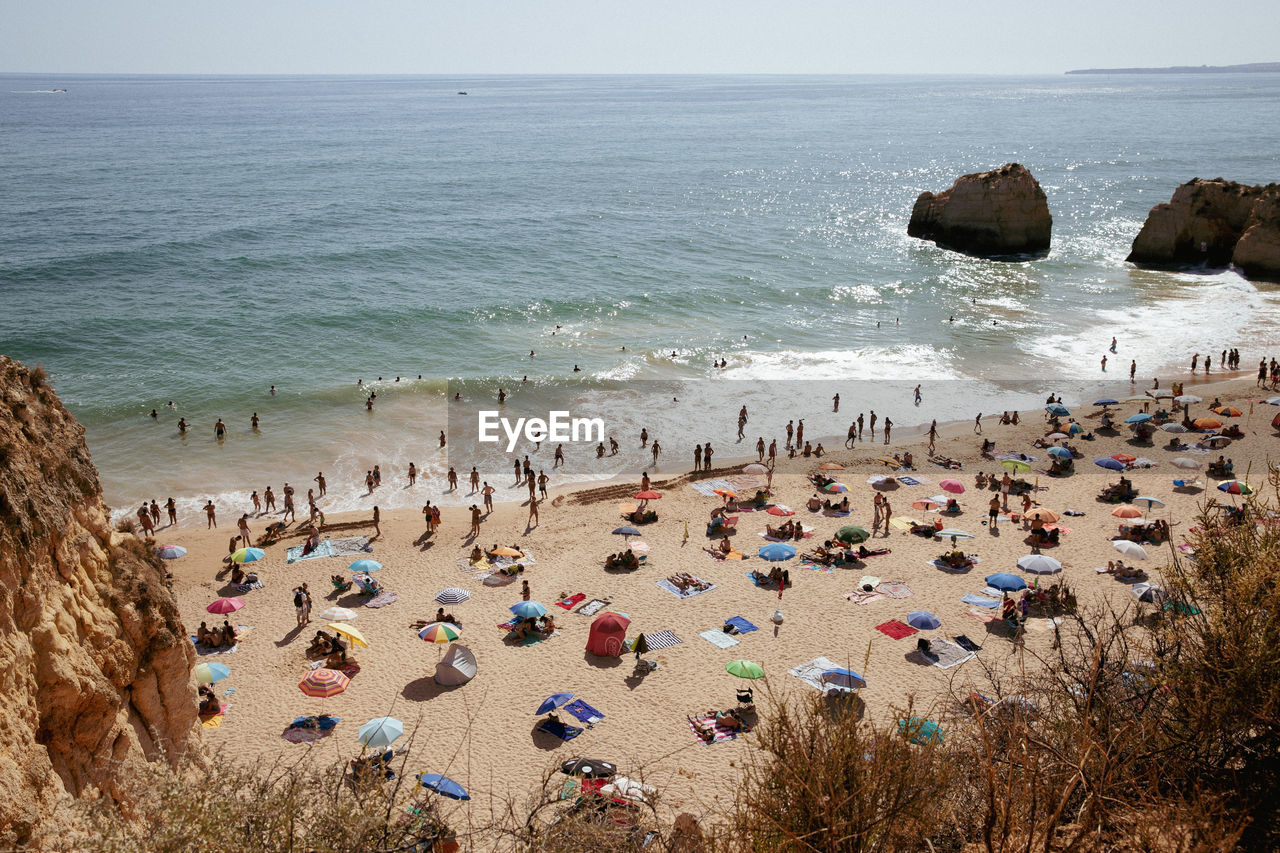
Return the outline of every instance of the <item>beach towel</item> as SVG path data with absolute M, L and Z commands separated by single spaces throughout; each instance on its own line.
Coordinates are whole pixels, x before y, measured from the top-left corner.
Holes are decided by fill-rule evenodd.
M 670 580 L 662 579 L 654 583 L 660 587 L 678 597 L 684 599 L 715 589 L 716 585 L 712 584 L 702 589 L 691 589 L 683 591 L 678 588 Z
M 901 639 L 912 635 L 918 633 L 916 629 L 897 620 L 891 620 L 876 626 L 876 630 L 894 639 Z
M 884 598 L 884 596 L 876 592 L 868 592 L 861 589 L 845 594 L 844 598 L 853 603 L 859 605 L 863 605 Z
M 721 479 L 712 479 L 708 480 L 701 480 L 687 485 L 705 497 L 720 497 L 714 493 L 716 489 L 732 489 L 733 488 L 727 480 Z
M 821 675 L 827 671 L 839 668 L 839 665 L 824 657 L 818 657 L 808 662 L 803 663 L 789 670 L 788 674 L 793 675 L 816 689 L 825 692 L 828 687 L 821 682 Z
M 948 669 L 961 664 L 974 658 L 975 654 L 962 648 L 954 643 L 945 640 L 935 639 L 930 642 L 930 652 L 926 654 L 936 667 L 943 669 Z
M 220 727 L 224 717 L 231 708 L 231 704 L 221 704 L 220 710 L 216 714 L 206 715 L 201 715 L 200 718 L 202 729 L 212 729 Z
M 665 630 L 654 633 L 643 633 L 650 651 L 669 647 L 684 642 L 670 630 Z
M 582 722 L 586 723 L 590 727 L 604 719 L 605 715 L 601 712 L 588 704 L 584 701 L 579 699 L 572 702 L 564 706 L 564 710 Z
M 922 523 L 913 519 L 905 517 L 895 517 L 890 519 L 889 524 L 895 528 L 902 531 L 909 532 L 913 527 Z
M 829 574 L 834 572 L 834 567 L 824 565 L 810 561 L 802 561 L 794 566 L 795 569 L 804 569 L 816 572 L 827 573 Z
M 565 741 L 568 741 L 581 734 L 585 729 L 570 725 L 566 725 L 560 722 L 551 720 L 543 720 L 536 728 L 536 730 L 546 733 Z
M 1005 593 L 1001 590 L 989 586 L 982 589 L 982 594 L 1002 600 Z M 1101 570 L 1105 572 L 1105 569 Z
M 898 476 L 896 479 L 900 484 L 908 486 L 918 486 L 927 484 L 929 481 L 911 476 Z
M 571 610 L 581 602 L 586 599 L 586 595 L 581 592 L 561 601 L 556 602 L 557 606 L 567 610 Z
M 753 624 L 743 617 L 739 616 L 735 616 L 726 620 L 726 624 L 730 624 L 736 627 L 739 632 L 743 634 L 752 632 L 758 630 L 757 626 Z
M 766 531 L 761 531 L 756 534 L 768 542 L 790 542 L 795 541 L 793 537 L 783 538 L 769 535 Z M 802 538 L 813 538 L 813 529 L 802 526 Z
M 962 602 L 985 608 L 994 609 L 1000 605 L 1000 601 L 985 596 L 974 594 L 965 594 L 961 599 Z
M 483 576 L 480 581 L 485 585 L 491 587 L 504 586 L 513 583 L 518 579 L 516 575 L 512 575 L 494 570 Z
M 330 734 L 341 718 L 327 716 L 313 717 L 303 716 L 297 718 L 287 726 L 282 735 L 283 739 L 293 743 L 311 743 Z
M 827 509 L 822 510 L 824 516 L 831 517 L 839 517 L 841 518 L 851 516 L 851 511 L 843 511 Z
M 593 599 L 586 604 L 582 605 L 576 612 L 580 615 L 587 616 L 594 616 L 609 604 L 609 600 Z
M 859 589 L 869 586 L 874 590 L 881 582 L 881 578 L 875 576 L 865 575 L 859 580 L 858 585 Z
M 238 649 L 238 643 L 240 639 L 252 629 L 252 626 L 242 625 L 235 626 L 236 638 L 236 644 L 229 647 L 223 647 L 215 648 L 197 643 L 197 635 L 189 635 L 189 638 L 195 648 L 198 655 L 218 655 L 235 653 Z
M 953 641 L 962 648 L 970 652 L 977 652 L 981 650 L 981 647 L 966 636 L 962 634 L 954 637 Z
M 398 597 L 396 593 L 384 589 L 363 605 L 369 608 L 379 608 L 384 607 L 397 601 Z
M 264 588 L 265 584 L 260 580 L 251 583 L 233 584 L 233 588 L 240 593 L 246 593 L 255 589 L 259 589 Z
M 689 721 L 689 727 L 701 743 L 708 745 L 734 739 L 738 736 L 739 732 L 727 730 L 716 725 L 716 717 L 713 715 L 701 715 L 694 719 L 700 723 L 709 724 L 713 726 L 714 736 L 712 740 L 708 741 L 698 734 L 693 721 Z M 750 731 L 749 727 L 744 724 L 742 731 Z
M 349 537 L 345 538 L 322 540 L 310 553 L 303 555 L 304 545 L 296 546 L 288 549 L 286 563 L 292 563 L 302 560 L 317 558 L 351 556 L 363 553 L 372 553 L 373 549 L 367 537 Z
M 989 623 L 999 621 L 1000 617 L 992 613 L 971 610 L 967 610 L 964 615 L 985 623 Z
M 521 620 L 514 617 L 504 622 L 497 624 L 497 627 L 502 630 L 510 631 L 514 630 Z
M 980 558 L 974 557 L 970 557 L 966 565 L 958 567 L 954 567 L 938 559 L 927 561 L 927 565 L 940 570 L 950 572 L 963 572 L 980 562 Z
M 905 598 L 913 595 L 913 592 L 907 584 L 900 582 L 883 582 L 878 585 L 875 591 L 891 598 Z
M 699 636 L 721 649 L 727 649 L 739 644 L 739 640 L 729 635 L 718 629 L 711 629 L 700 633 Z

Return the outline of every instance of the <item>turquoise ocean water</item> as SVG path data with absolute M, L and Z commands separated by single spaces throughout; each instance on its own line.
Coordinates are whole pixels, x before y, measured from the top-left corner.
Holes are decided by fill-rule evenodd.
M 737 398 L 753 402 L 753 432 L 773 433 L 813 397 L 809 434 L 843 434 L 847 410 L 879 405 L 903 427 L 1002 406 L 1001 382 L 1032 379 L 1067 393 L 1101 379 L 1097 362 L 1113 334 L 1122 341 L 1112 372 L 1137 357 L 1145 378 L 1190 354 L 1241 346 L 1247 366 L 1280 345 L 1280 291 L 1225 272 L 1186 274 L 1134 270 L 1122 261 L 1148 210 L 1193 175 L 1266 183 L 1280 178 L 1280 77 L 557 77 L 377 78 L 59 77 L 4 75 L 0 89 L 0 352 L 48 367 L 63 398 L 84 424 L 111 503 L 125 507 L 142 498 L 229 496 L 327 472 L 333 509 L 363 507 L 362 473 L 376 463 L 397 476 L 411 459 L 431 477 L 452 461 L 437 449 L 448 387 L 479 401 L 512 386 L 532 410 L 583 400 L 588 380 L 623 380 L 640 390 L 609 426 L 624 437 L 647 425 L 673 452 L 710 437 L 732 451 Z M 961 257 L 904 235 L 915 195 L 1010 160 L 1028 165 L 1046 190 L 1055 222 L 1052 255 L 1034 263 L 997 263 Z M 563 478 L 610 477 L 643 461 L 629 450 L 606 466 L 582 449 Z M 828 417 L 830 388 L 785 394 L 727 380 L 776 381 L 790 389 L 803 379 L 844 387 L 842 413 Z M 396 488 L 380 504 L 409 507 L 434 493 Z M 374 413 L 365 412 L 359 378 L 381 391 Z M 920 410 L 904 401 L 917 381 L 930 393 Z M 214 442 L 212 423 L 220 416 L 230 427 L 226 442 Z M 174 427 L 180 414 L 193 424 L 185 438 Z M 258 435 L 247 428 L 254 410 L 264 423 Z

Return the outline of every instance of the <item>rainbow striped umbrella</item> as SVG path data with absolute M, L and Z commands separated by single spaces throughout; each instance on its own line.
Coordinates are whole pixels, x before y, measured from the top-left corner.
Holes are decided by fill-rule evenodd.
M 321 668 L 309 672 L 299 683 L 299 688 L 306 696 L 321 698 L 327 698 L 343 693 L 349 684 L 349 678 L 342 672 L 330 669 Z
M 457 626 L 450 623 L 436 622 L 428 625 L 418 632 L 418 636 L 427 643 L 444 644 L 457 640 L 460 636 L 460 631 Z
M 1243 481 L 1237 480 L 1231 480 L 1219 484 L 1216 488 L 1229 494 L 1238 495 L 1246 495 L 1253 494 L 1254 490 L 1250 485 Z

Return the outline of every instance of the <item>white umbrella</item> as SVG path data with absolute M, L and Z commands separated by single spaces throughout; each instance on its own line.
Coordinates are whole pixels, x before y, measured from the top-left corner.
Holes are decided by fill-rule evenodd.
M 1113 547 L 1118 551 L 1125 556 L 1140 560 L 1145 560 L 1148 556 L 1146 551 L 1138 544 L 1129 540 L 1114 540 Z
M 1202 398 L 1198 396 L 1189 394 L 1184 394 L 1174 398 L 1176 402 L 1186 405 L 1187 404 L 1198 404 L 1203 402 Z
M 324 610 L 320 615 L 323 620 L 337 622 L 354 620 L 359 615 L 354 611 L 343 607 L 333 606 Z
M 750 463 L 742 469 L 743 473 L 752 474 L 763 474 L 768 473 L 769 469 L 764 465 L 760 463 Z
M 1134 585 L 1131 589 L 1132 592 L 1139 601 L 1156 604 L 1159 604 L 1168 598 L 1167 594 L 1163 588 L 1151 583 L 1143 582 Z
M 450 587 L 440 591 L 435 597 L 435 601 L 443 605 L 448 605 L 457 604 L 468 600 L 471 596 L 470 592 L 464 589 L 456 587 Z
M 1189 470 L 1199 470 L 1203 465 L 1200 461 L 1186 457 L 1177 457 L 1171 461 L 1171 464 L 1177 468 Z
M 1189 431 L 1186 427 L 1179 423 L 1171 422 L 1160 426 L 1161 430 L 1166 432 L 1175 434 L 1186 433 Z
M 1030 573 L 1039 574 L 1052 574 L 1062 571 L 1062 565 L 1057 559 L 1044 555 L 1027 555 L 1017 561 L 1018 567 Z

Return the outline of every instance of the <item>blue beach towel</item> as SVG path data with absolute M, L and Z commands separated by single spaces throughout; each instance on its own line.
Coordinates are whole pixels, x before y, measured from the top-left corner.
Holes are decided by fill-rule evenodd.
M 730 624 L 738 628 L 739 633 L 746 633 L 758 630 L 757 626 L 740 616 L 735 616 L 726 620 L 725 624 Z
M 912 486 L 917 486 L 922 484 L 920 481 L 910 476 L 900 476 L 896 478 L 901 485 Z
M 604 719 L 604 714 L 582 700 L 576 700 L 564 706 L 564 710 L 589 726 Z
M 994 609 L 999 606 L 1000 601 L 983 596 L 974 594 L 965 594 L 961 600 L 966 603 L 990 609 Z
M 582 733 L 584 729 L 573 726 L 567 726 L 562 723 L 550 720 L 544 720 L 537 726 L 537 730 L 551 735 L 566 741 L 570 740 Z

